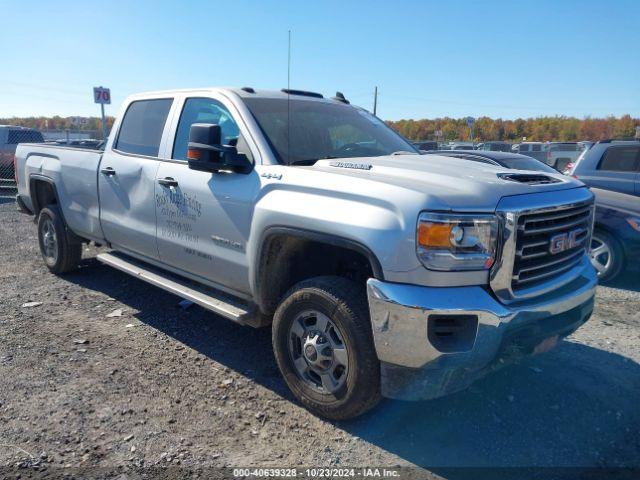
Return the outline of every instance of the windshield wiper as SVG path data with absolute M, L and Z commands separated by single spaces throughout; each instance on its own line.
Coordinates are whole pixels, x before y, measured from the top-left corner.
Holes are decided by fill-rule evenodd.
M 297 165 L 310 166 L 315 164 L 319 159 L 298 159 L 300 160 L 295 160 L 287 162 L 288 165 Z
M 399 150 L 401 151 L 396 151 L 390 154 L 391 156 L 402 155 L 419 155 L 419 153 L 409 151 L 405 151 Z
M 328 155 L 319 158 L 311 159 L 304 159 L 294 160 L 287 163 L 290 165 L 312 165 L 316 163 L 317 161 L 322 160 L 332 159 L 343 158 L 336 156 Z

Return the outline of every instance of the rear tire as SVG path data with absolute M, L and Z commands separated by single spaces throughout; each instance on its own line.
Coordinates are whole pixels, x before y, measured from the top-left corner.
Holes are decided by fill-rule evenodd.
M 380 399 L 380 364 L 375 351 L 366 296 L 362 287 L 353 281 L 340 277 L 327 276 L 314 278 L 300 282 L 290 289 L 277 309 L 273 321 L 273 347 L 279 368 L 288 386 L 296 398 L 307 408 L 320 416 L 334 420 L 349 419 L 360 415 L 377 404 Z
M 38 237 L 41 254 L 46 266 L 52 273 L 61 274 L 69 272 L 76 269 L 81 259 L 82 249 L 82 243 L 75 239 L 72 233 L 68 232 L 58 206 L 56 205 L 49 205 L 40 211 L 38 222 Z
M 596 269 L 599 281 L 605 283 L 613 280 L 620 274 L 624 267 L 624 254 L 621 246 L 618 240 L 612 234 L 600 229 L 595 229 L 593 233 L 590 256 L 592 263 Z

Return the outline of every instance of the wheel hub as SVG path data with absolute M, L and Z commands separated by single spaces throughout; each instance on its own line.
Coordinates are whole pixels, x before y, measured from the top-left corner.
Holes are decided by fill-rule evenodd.
M 333 356 L 330 344 L 324 335 L 314 332 L 306 336 L 303 346 L 303 352 L 305 359 L 309 365 L 311 367 L 318 370 L 326 370 L 333 362 Z
M 346 379 L 348 367 L 348 355 L 340 332 L 330 318 L 318 311 L 305 311 L 294 320 L 290 330 L 289 350 L 296 370 L 303 380 L 324 393 L 330 393 L 334 392 L 343 385 Z
M 309 363 L 314 363 L 318 356 L 317 351 L 313 345 L 310 344 L 306 344 L 304 350 L 305 357 Z

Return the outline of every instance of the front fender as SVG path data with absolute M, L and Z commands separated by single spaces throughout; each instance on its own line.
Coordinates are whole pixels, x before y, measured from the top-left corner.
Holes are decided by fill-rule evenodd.
M 384 278 L 385 269 L 394 268 L 414 268 L 416 264 L 408 265 L 402 263 L 407 261 L 398 245 L 410 245 L 410 249 L 414 249 L 415 224 L 408 228 L 401 215 L 387 202 L 374 199 L 359 200 L 353 196 L 334 192 L 329 196 L 320 191 L 279 189 L 266 193 L 256 205 L 251 231 L 252 235 L 247 247 L 247 253 L 250 269 L 251 289 L 255 292 L 262 247 L 269 236 L 275 233 L 287 231 L 292 234 L 304 236 L 328 243 L 339 244 L 358 251 L 369 258 L 377 278 Z

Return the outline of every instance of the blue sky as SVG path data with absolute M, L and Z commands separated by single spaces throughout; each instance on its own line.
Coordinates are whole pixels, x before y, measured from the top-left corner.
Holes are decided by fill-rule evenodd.
M 120 104 L 129 93 L 151 90 L 208 86 L 249 86 L 278 89 L 287 86 L 287 30 L 292 30 L 292 55 L 291 86 L 332 95 L 339 90 L 355 103 L 371 109 L 374 86 L 379 86 L 379 116 L 385 119 L 481 116 L 512 118 L 546 115 L 597 116 L 629 114 L 640 117 L 640 1 L 635 0 L 387 1 L 169 1 L 31 1 L 0 0 L 2 19 L 0 30 L 0 117 L 35 115 L 98 115 L 99 107 L 91 102 L 93 85 L 110 86 L 114 104 L 107 107 L 107 114 L 116 114 Z

